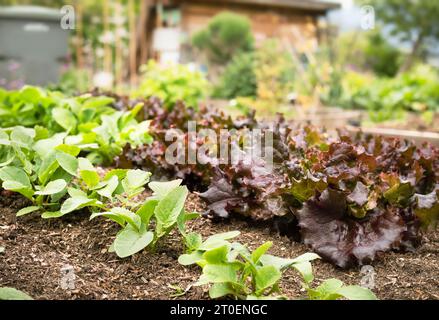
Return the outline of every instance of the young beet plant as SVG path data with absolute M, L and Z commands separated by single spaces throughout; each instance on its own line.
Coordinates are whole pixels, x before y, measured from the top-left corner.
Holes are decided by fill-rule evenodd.
M 202 268 L 202 274 L 195 285 L 211 285 L 208 295 L 212 298 L 219 298 L 229 296 L 238 299 L 286 299 L 281 293 L 279 286 L 283 273 L 290 268 L 296 269 L 304 281 L 303 287 L 307 290 L 309 299 L 337 299 L 341 297 L 349 299 L 377 299 L 370 290 L 356 286 L 344 286 L 341 281 L 334 279 L 329 279 L 313 290 L 310 285 L 314 278 L 312 270 L 311 261 L 320 257 L 316 254 L 306 253 L 294 259 L 288 259 L 265 254 L 273 244 L 267 241 L 251 253 L 243 244 L 227 241 L 239 235 L 238 230 L 211 236 L 202 242 L 201 236 L 193 233 L 186 236 L 187 253 L 179 256 L 179 263 L 186 266 L 196 264 Z
M 192 213 L 188 213 L 184 210 L 184 206 L 188 192 L 187 188 L 181 185 L 181 179 L 167 182 L 151 182 L 148 186 L 153 191 L 153 195 L 147 199 L 144 203 L 139 206 L 133 206 L 130 210 L 125 207 L 114 207 L 110 210 L 106 212 L 98 212 L 91 215 L 90 220 L 101 215 L 119 224 L 122 228 L 118 233 L 110 249 L 115 251 L 119 257 L 124 258 L 132 255 L 148 247 L 150 250 L 154 251 L 159 241 L 177 227 L 181 234 L 185 235 L 185 222 L 198 216 L 197 214 Z

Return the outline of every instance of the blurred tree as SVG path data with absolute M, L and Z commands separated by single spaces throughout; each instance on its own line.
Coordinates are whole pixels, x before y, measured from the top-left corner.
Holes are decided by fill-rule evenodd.
M 364 49 L 365 61 L 365 66 L 371 69 L 378 75 L 383 76 L 387 76 L 392 77 L 396 75 L 401 66 L 401 54 L 399 50 L 394 47 L 385 39 L 380 31 L 374 31 L 369 33 L 367 37 L 367 43 Z
M 404 72 L 410 69 L 422 52 L 423 47 L 430 41 L 439 41 L 439 25 L 438 21 L 439 13 L 439 1 L 425 0 L 357 0 L 358 3 L 372 5 L 375 10 L 376 18 L 389 26 L 393 35 L 397 36 L 400 40 L 411 43 L 412 48 L 410 53 L 400 68 L 400 72 Z
M 382 76 L 387 76 L 392 77 L 396 75 L 402 64 L 403 56 L 399 49 L 391 45 L 383 35 L 380 28 L 376 28 L 367 32 L 363 31 L 358 31 L 345 33 L 339 36 L 330 48 L 330 54 L 334 59 L 333 63 L 341 67 L 347 66 L 366 71 L 372 71 L 376 74 Z
M 228 12 L 224 12 L 217 15 L 208 23 L 207 27 L 199 31 L 192 37 L 192 44 L 206 54 L 209 63 L 223 65 L 227 64 L 233 57 L 236 53 L 252 50 L 254 41 L 251 29 L 251 25 L 249 19 L 241 15 Z

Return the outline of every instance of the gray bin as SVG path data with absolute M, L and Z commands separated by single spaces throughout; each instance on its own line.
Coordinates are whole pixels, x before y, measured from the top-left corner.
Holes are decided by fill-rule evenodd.
M 61 18 L 61 14 L 59 10 L 33 6 L 12 6 L 10 7 L 0 7 L 0 79 L 7 83 L 18 79 L 23 80 L 25 84 L 38 85 L 46 85 L 50 83 L 57 83 L 62 65 L 65 63 L 68 52 L 68 42 L 69 30 L 63 30 L 60 25 Z

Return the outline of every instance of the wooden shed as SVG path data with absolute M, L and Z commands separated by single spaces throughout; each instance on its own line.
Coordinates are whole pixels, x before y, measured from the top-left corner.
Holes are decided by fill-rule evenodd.
M 165 55 L 171 59 L 178 60 L 185 60 L 183 51 L 193 33 L 206 26 L 210 19 L 220 12 L 227 11 L 245 15 L 250 19 L 256 42 L 269 38 L 276 37 L 284 30 L 288 28 L 300 51 L 300 45 L 308 46 L 317 44 L 319 39 L 318 18 L 325 15 L 328 10 L 339 8 L 339 4 L 334 2 L 313 0 L 144 0 L 142 4 L 142 12 L 139 24 L 139 58 L 142 63 L 152 57 L 156 58 Z

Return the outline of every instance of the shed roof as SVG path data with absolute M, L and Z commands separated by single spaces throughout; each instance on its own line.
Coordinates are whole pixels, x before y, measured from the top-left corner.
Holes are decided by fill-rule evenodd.
M 39 6 L 28 6 L 22 5 L 24 6 L 0 6 L 0 17 L 9 18 L 35 19 L 42 20 L 50 20 L 59 21 L 62 15 L 60 11 L 52 8 L 43 7 Z
M 179 0 L 179 2 L 197 2 L 217 4 L 219 3 L 242 4 L 263 6 L 276 7 L 280 7 L 297 9 L 315 11 L 324 12 L 332 9 L 336 9 L 341 7 L 340 3 L 335 2 L 318 0 L 214 0 L 216 1 L 210 0 Z

